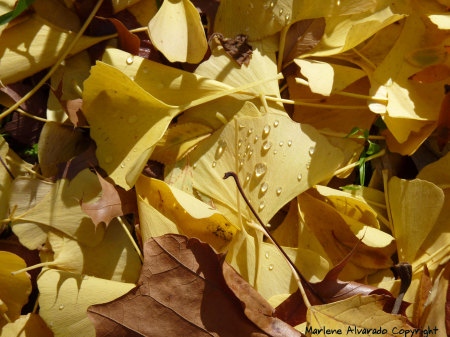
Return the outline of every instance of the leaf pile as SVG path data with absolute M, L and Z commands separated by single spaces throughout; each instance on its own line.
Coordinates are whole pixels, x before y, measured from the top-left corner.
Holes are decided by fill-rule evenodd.
M 442 0 L 418 1 L 396 0 L 283 1 L 249 0 L 145 0 L 117 1 L 6 0 L 0 4 L 0 135 L 0 336 L 287 336 L 348 334 L 397 336 L 405 331 L 443 336 L 450 334 L 449 294 L 450 257 L 450 108 L 449 4 Z M 240 185 L 223 176 L 233 171 Z

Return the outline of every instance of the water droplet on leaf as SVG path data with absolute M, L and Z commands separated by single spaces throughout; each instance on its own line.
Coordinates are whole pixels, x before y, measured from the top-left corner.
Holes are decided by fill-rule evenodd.
M 297 177 L 297 180 L 300 181 L 302 180 L 302 175 L 300 172 Z
M 262 147 L 264 151 L 268 151 L 272 146 L 272 143 L 270 141 L 266 141 L 263 145 L 263 147 Z
M 256 177 L 258 178 L 265 174 L 267 169 L 267 167 L 265 163 L 259 163 L 255 165 L 255 167 L 254 172 Z
M 266 193 L 268 189 L 268 185 L 267 182 L 265 182 L 261 185 L 260 190 L 260 192 L 264 194 L 265 193 Z
M 279 197 L 280 193 L 281 195 L 282 189 L 280 186 L 278 189 L 277 187 L 276 193 Z
M 131 65 L 134 61 L 134 56 L 130 55 L 132 56 L 130 56 L 126 59 L 126 63 L 129 65 Z
M 279 121 L 277 120 L 275 120 L 273 124 L 275 128 L 276 127 L 279 125 Z

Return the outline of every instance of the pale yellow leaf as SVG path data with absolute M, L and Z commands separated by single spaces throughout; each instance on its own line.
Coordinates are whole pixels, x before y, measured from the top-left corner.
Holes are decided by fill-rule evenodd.
M 93 247 L 86 246 L 59 232 L 50 230 L 48 234 L 49 246 L 53 253 L 51 260 L 56 264 L 51 267 L 79 274 L 83 274 L 115 281 L 131 283 L 135 283 L 138 279 L 141 268 L 141 262 L 129 238 L 117 220 L 113 219 L 106 230 L 104 238 L 97 246 Z
M 237 172 L 245 193 L 265 224 L 278 210 L 294 197 L 311 186 L 333 175 L 334 170 L 339 166 L 342 160 L 342 153 L 332 145 L 311 126 L 297 124 L 285 115 L 267 114 L 260 117 L 244 117 L 233 120 L 199 145 L 190 155 L 190 161 L 195 167 L 193 171 L 194 188 L 224 205 L 225 209 L 219 208 L 233 223 L 237 223 L 236 217 L 238 213 L 248 219 L 253 218 L 238 193 L 233 179 L 223 180 L 223 175 L 229 171 Z M 241 210 L 239 212 L 238 199 L 240 199 Z M 289 170 L 284 169 L 289 166 Z
M 55 335 L 53 333 L 38 314 L 32 313 L 28 313 L 30 314 L 19 316 L 21 317 L 11 323 L 6 324 L 1 331 L 2 337 L 52 337 Z
M 12 222 L 12 230 L 18 236 L 21 243 L 29 249 L 38 249 L 46 240 L 46 232 L 52 227 L 89 246 L 95 246 L 102 240 L 104 232 L 104 226 L 96 227 L 88 215 L 81 210 L 80 203 L 81 198 L 86 202 L 92 201 L 99 196 L 101 189 L 96 174 L 85 169 L 72 180 L 62 179 L 53 183 L 27 177 L 20 177 L 15 180 L 11 188 L 10 208 L 18 206 Z
M 154 46 L 171 62 L 178 62 L 199 63 L 203 58 L 207 50 L 208 46 L 200 16 L 195 6 L 188 0 L 175 0 L 171 1 L 164 1 L 157 13 L 151 20 L 148 25 L 150 38 Z
M 205 125 L 197 123 L 177 123 L 177 124 L 169 128 L 162 139 L 157 144 L 151 156 L 151 159 L 165 164 L 165 165 L 176 162 L 184 157 L 198 145 L 198 143 L 206 138 L 211 134 L 212 130 L 211 128 Z
M 309 307 L 307 314 L 307 321 L 309 324 L 306 329 L 306 336 L 326 336 L 334 333 L 331 332 L 326 333 L 326 329 L 335 329 L 335 334 L 339 329 L 343 335 L 355 335 L 359 336 L 379 334 L 385 336 L 396 336 L 395 330 L 406 329 L 413 329 L 408 324 L 406 319 L 402 316 L 389 314 L 383 311 L 383 306 L 386 300 L 383 296 L 375 295 L 365 296 L 357 295 L 344 300 L 332 303 Z M 383 331 L 379 333 L 373 330 L 378 330 Z
M 385 27 L 405 17 L 406 13 L 402 12 L 402 7 L 404 7 L 404 0 L 397 0 L 395 1 L 377 1 L 377 8 L 373 11 L 366 11 L 347 16 L 340 16 L 334 15 L 326 18 L 326 26 L 324 35 L 318 45 L 310 52 L 303 55 L 301 57 L 316 56 L 326 56 L 339 54 L 355 47 L 372 36 Z
M 413 263 L 420 247 L 435 225 L 444 204 L 444 194 L 441 188 L 428 181 L 417 179 L 409 181 L 393 177 L 388 184 L 389 207 L 392 216 L 393 226 L 393 234 L 397 242 L 398 253 L 400 261 L 404 261 Z
M 426 317 L 423 317 L 423 328 L 425 329 L 430 328 L 435 331 L 435 336 L 443 337 L 448 336 L 447 325 L 448 299 L 444 294 L 448 294 L 449 281 L 450 277 L 450 264 L 447 265 L 436 279 L 433 287 L 426 303 L 425 312 Z M 438 330 L 434 330 L 435 327 Z
M 133 288 L 136 284 L 118 282 L 51 269 L 44 268 L 38 278 L 38 286 L 40 294 L 39 301 L 40 309 L 39 314 L 54 333 L 56 337 L 61 336 L 75 336 L 92 337 L 96 336 L 94 327 L 88 317 L 86 311 L 90 305 L 108 302 L 113 300 L 123 295 Z
M 55 26 L 36 15 L 32 15 L 29 19 L 2 32 L 0 43 L 0 55 L 2 60 L 0 64 L 0 79 L 4 85 L 11 83 L 16 82 L 37 72 L 53 65 L 61 53 L 68 48 L 75 36 L 75 33 L 64 30 Z M 72 50 L 72 55 L 105 39 L 103 37 L 94 37 L 82 36 L 78 42 Z
M 267 36 L 272 35 L 280 31 L 284 26 L 297 21 L 310 18 L 329 17 L 359 13 L 375 9 L 376 5 L 376 1 L 342 0 L 338 3 L 334 0 L 325 1 L 301 0 L 260 1 L 248 0 L 238 1 L 226 0 L 221 2 L 216 18 L 214 30 L 222 33 L 224 36 L 233 37 L 238 34 L 244 34 L 249 35 L 252 40 L 257 40 Z M 251 18 L 250 22 L 247 18 Z
M 294 61 L 300 68 L 301 74 L 307 78 L 311 91 L 328 97 L 332 92 L 340 91 L 361 78 L 366 76 L 365 72 L 360 69 L 351 67 L 314 60 L 302 59 L 295 59 Z
M 20 257 L 12 253 L 5 251 L 0 251 L 0 312 L 4 312 L 7 317 L 12 321 L 16 320 L 20 315 L 22 308 L 28 301 L 28 296 L 30 295 L 32 288 L 30 277 L 27 273 L 20 273 L 16 275 L 12 275 L 11 273 L 26 267 L 25 261 Z M 0 316 L 0 327 L 8 322 L 1 316 Z

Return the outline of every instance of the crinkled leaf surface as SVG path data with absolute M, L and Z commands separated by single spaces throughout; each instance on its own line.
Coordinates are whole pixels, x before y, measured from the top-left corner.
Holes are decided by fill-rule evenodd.
M 78 336 L 95 337 L 95 332 L 94 327 L 88 318 L 86 311 L 89 306 L 94 304 L 107 302 L 119 297 L 134 287 L 134 283 L 126 283 L 113 281 L 51 269 L 44 268 L 38 279 L 38 285 L 40 293 L 39 301 L 40 309 L 39 313 L 46 323 L 52 330 L 56 336 Z
M 208 205 L 195 198 L 191 195 L 169 185 L 162 181 L 141 175 L 136 185 L 136 191 L 138 196 L 139 210 L 143 240 L 146 241 L 152 237 L 170 233 L 178 233 L 187 235 L 198 238 L 208 243 L 217 250 L 222 250 L 229 244 L 238 229 L 225 217 L 219 212 Z
M 175 0 L 173 1 L 164 1 L 158 12 L 151 20 L 148 25 L 150 38 L 157 49 L 161 51 L 170 62 L 178 62 L 199 63 L 203 58 L 207 50 L 208 46 L 200 16 L 195 6 L 188 0 Z
M 46 232 L 52 227 L 89 246 L 95 246 L 102 240 L 104 232 L 103 226 L 96 227 L 88 216 L 82 210 L 79 203 L 82 198 L 87 201 L 92 200 L 99 195 L 101 189 L 95 174 L 86 169 L 81 172 L 71 181 L 67 179 L 61 179 L 55 183 L 51 183 L 34 178 L 20 177 L 14 181 L 9 204 L 11 208 L 17 205 L 17 209 L 12 224 L 13 232 L 18 236 L 21 243 L 29 249 L 39 248 L 46 240 Z
M 194 336 L 262 336 L 266 335 L 245 317 L 239 302 L 226 285 L 221 269 L 222 257 L 216 254 L 210 246 L 195 239 L 188 239 L 182 236 L 173 234 L 149 239 L 144 246 L 144 264 L 138 286 L 117 300 L 104 304 L 91 306 L 88 310 L 88 315 L 96 326 L 97 336 L 139 336 L 143 335 L 162 336 L 175 336 L 179 335 Z

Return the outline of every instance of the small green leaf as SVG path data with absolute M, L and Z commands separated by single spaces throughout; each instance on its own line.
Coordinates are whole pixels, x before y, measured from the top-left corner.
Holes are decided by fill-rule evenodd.
M 364 186 L 365 180 L 365 161 L 366 163 L 365 157 L 359 160 L 359 167 L 360 181 L 360 185 L 363 186 Z
M 38 153 L 38 143 L 34 144 L 33 146 L 26 150 L 24 152 L 25 155 L 37 157 Z
M 0 16 L 0 25 L 3 25 L 8 23 L 14 19 L 18 16 L 30 6 L 35 0 L 19 0 L 14 10 L 11 11 Z
M 371 155 L 373 155 L 379 152 L 381 149 L 380 145 L 377 144 L 370 141 L 369 140 L 369 145 L 366 151 L 366 154 L 370 156 Z
M 377 118 L 374 124 L 380 131 L 387 129 L 387 127 L 385 123 L 381 117 Z
M 347 186 L 343 186 L 339 187 L 339 189 L 344 190 L 360 190 L 361 188 L 361 186 L 359 185 L 345 185 Z

